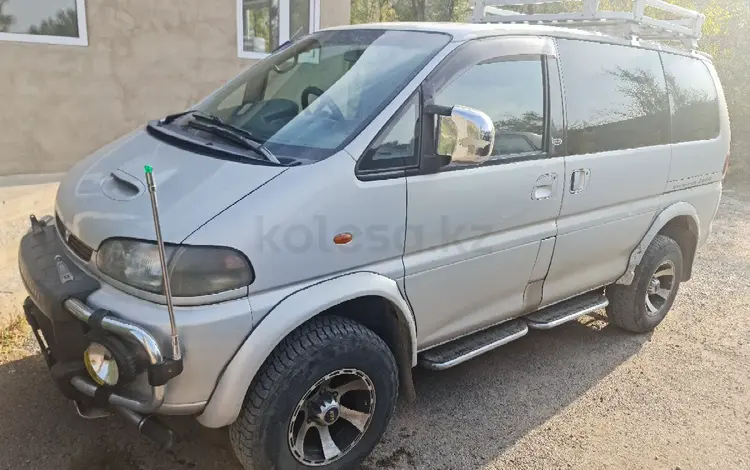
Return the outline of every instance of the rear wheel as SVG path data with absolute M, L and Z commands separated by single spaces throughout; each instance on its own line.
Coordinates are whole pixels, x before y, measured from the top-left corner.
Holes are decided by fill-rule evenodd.
M 664 235 L 657 235 L 647 249 L 640 263 L 636 268 L 633 282 L 629 285 L 613 285 L 607 288 L 607 295 L 610 301 L 607 311 L 608 319 L 620 328 L 634 332 L 641 333 L 653 330 L 665 317 L 673 303 L 678 291 L 683 265 L 682 251 L 676 241 Z
M 274 469 L 279 470 L 317 468 L 326 470 L 355 468 L 373 449 L 384 431 L 395 407 L 398 384 L 397 366 L 390 349 L 374 332 L 353 321 L 338 317 L 318 317 L 308 322 L 284 339 L 264 365 L 252 385 L 240 416 L 230 428 L 230 438 L 234 449 L 244 468 L 256 470 Z

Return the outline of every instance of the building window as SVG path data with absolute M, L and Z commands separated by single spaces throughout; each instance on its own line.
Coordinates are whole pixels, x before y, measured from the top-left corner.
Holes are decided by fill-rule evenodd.
M 87 46 L 88 44 L 84 0 L 0 0 L 0 41 L 12 41 Z
M 238 53 L 240 57 L 258 59 L 264 57 L 286 41 L 298 38 L 319 29 L 320 21 L 319 10 L 320 0 L 238 0 Z

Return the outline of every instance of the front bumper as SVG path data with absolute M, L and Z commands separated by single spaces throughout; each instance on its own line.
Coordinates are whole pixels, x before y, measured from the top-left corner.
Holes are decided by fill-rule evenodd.
M 70 259 L 57 234 L 54 224 L 32 223 L 32 230 L 22 238 L 19 250 L 19 272 L 30 297 L 23 303 L 26 318 L 34 333 L 56 384 L 67 398 L 80 402 L 92 402 L 98 406 L 114 406 L 145 414 L 155 412 L 162 406 L 165 396 L 165 384 L 182 371 L 181 363 L 165 360 L 157 341 L 149 332 L 139 326 L 115 316 L 107 310 L 90 308 L 86 303 L 86 298 L 101 287 L 98 281 L 83 271 Z M 124 342 L 147 374 L 150 393 L 136 395 L 125 384 L 112 387 L 98 385 L 88 376 L 83 361 L 83 355 L 92 334 L 115 336 Z

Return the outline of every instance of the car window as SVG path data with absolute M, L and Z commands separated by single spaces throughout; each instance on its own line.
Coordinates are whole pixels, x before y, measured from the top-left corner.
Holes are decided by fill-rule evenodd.
M 385 128 L 365 153 L 359 167 L 359 171 L 367 171 L 393 169 L 416 165 L 418 161 L 416 143 L 417 128 L 419 116 L 419 95 L 415 94 Z
M 639 48 L 576 40 L 559 39 L 558 44 L 566 101 L 568 128 L 568 153 L 573 154 L 582 154 L 629 149 L 668 144 L 670 135 L 669 104 L 664 76 L 658 52 Z
M 492 119 L 496 131 L 494 149 L 491 158 L 501 159 L 520 154 L 543 151 L 544 119 L 544 87 L 542 61 L 541 57 L 527 60 L 497 60 L 482 62 L 472 67 L 451 82 L 436 94 L 434 103 L 443 106 L 463 105 L 482 111 Z
M 246 86 L 245 84 L 244 86 L 238 87 L 230 94 L 223 100 L 217 104 L 217 114 L 226 115 L 232 111 L 242 106 L 245 94 Z
M 451 39 L 450 35 L 428 32 L 372 29 L 322 30 L 300 38 L 250 68 L 199 104 L 195 109 L 221 118 L 224 123 L 241 129 L 263 143 L 274 155 L 306 161 L 316 161 L 329 157 L 349 143 L 397 94 Z M 175 126 L 186 125 L 191 118 L 187 116 L 182 120 L 175 121 Z
M 494 155 L 509 155 L 537 151 L 541 149 L 541 138 L 535 144 L 533 141 L 522 134 L 516 134 L 508 132 L 496 132 Z
M 698 59 L 673 54 L 663 53 L 662 57 L 672 112 L 672 143 L 706 140 L 718 137 L 720 130 L 720 123 L 718 94 L 712 77 L 706 65 Z

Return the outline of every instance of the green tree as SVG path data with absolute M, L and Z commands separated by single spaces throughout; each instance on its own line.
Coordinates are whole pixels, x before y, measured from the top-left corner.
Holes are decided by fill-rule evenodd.
M 28 30 L 29 34 L 73 37 L 77 37 L 79 33 L 78 28 L 77 14 L 74 8 L 60 9 L 55 16 L 43 20 L 38 26 L 34 25 L 30 26 Z
M 396 16 L 395 10 L 393 9 L 392 0 L 352 0 L 351 7 L 351 23 L 358 24 L 376 22 L 394 21 L 399 20 Z
M 450 21 L 459 22 L 468 20 L 470 12 L 471 0 L 351 0 L 351 22 L 354 24 L 389 21 Z
M 10 28 L 15 22 L 15 16 L 8 14 L 3 14 L 2 10 L 4 6 L 9 0 L 0 0 L 0 32 L 8 32 Z

